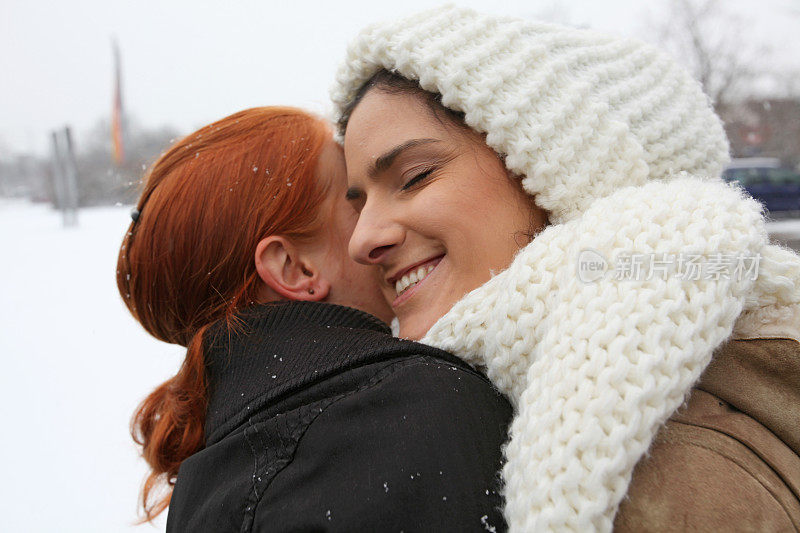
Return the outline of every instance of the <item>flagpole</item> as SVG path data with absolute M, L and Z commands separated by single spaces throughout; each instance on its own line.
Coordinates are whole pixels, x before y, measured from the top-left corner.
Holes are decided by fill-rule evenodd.
M 113 155 L 114 162 L 118 167 L 123 165 L 125 160 L 124 141 L 124 116 L 122 96 L 121 69 L 121 65 L 119 49 L 116 38 L 112 38 L 112 49 L 114 61 L 114 89 L 112 113 L 111 128 Z

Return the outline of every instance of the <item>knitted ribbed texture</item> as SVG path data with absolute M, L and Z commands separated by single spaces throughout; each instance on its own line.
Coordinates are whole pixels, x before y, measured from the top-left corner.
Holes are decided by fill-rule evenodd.
M 579 215 L 596 198 L 607 195 L 621 186 L 643 183 L 647 179 L 662 178 L 680 170 L 703 176 L 718 176 L 728 157 L 728 146 L 720 121 L 713 112 L 698 83 L 668 57 L 647 44 L 556 25 L 481 15 L 471 10 L 445 7 L 402 20 L 368 27 L 351 45 L 332 92 L 337 119 L 362 84 L 382 67 L 418 81 L 423 89 L 442 94 L 443 105 L 464 113 L 467 125 L 486 134 L 486 144 L 505 156 L 506 167 L 524 177 L 523 184 L 555 224 Z
M 759 203 L 716 178 L 727 158 L 727 143 L 720 123 L 697 83 L 672 61 L 645 44 L 554 25 L 480 15 L 470 10 L 446 7 L 366 29 L 351 46 L 332 93 L 339 114 L 364 82 L 382 67 L 418 81 L 424 89 L 441 93 L 445 106 L 464 112 L 468 126 L 486 134 L 487 144 L 506 157 L 506 166 L 521 176 L 524 187 L 550 215 L 550 225 L 517 255 L 510 267 L 465 297 L 434 325 L 422 341 L 451 352 L 484 369 L 495 385 L 509 396 L 517 411 L 505 453 L 505 515 L 512 532 L 564 531 L 610 531 L 618 507 L 627 490 L 634 466 L 647 450 L 660 426 L 679 406 L 711 359 L 713 350 L 729 337 L 737 321 L 756 323 L 800 303 L 800 259 L 795 253 L 769 244 Z M 710 262 L 719 254 L 761 257 L 758 280 L 728 275 L 683 279 L 676 275 L 677 260 L 666 274 L 627 280 L 608 275 L 594 282 L 582 282 L 577 275 L 579 254 L 588 248 L 615 266 L 621 254 L 701 254 Z

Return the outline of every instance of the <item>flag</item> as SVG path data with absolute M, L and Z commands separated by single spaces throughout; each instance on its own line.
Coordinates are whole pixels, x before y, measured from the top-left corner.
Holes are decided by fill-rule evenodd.
M 112 41 L 113 50 L 115 75 L 111 129 L 113 153 L 113 158 L 116 165 L 121 166 L 124 162 L 123 127 L 123 111 L 122 100 L 121 75 L 119 51 L 116 40 Z

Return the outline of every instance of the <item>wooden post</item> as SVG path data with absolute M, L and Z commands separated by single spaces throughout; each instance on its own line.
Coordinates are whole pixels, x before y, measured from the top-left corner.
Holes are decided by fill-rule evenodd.
M 73 226 L 77 225 L 78 219 L 79 195 L 78 184 L 77 167 L 70 126 L 65 126 L 64 130 L 65 146 L 64 168 L 65 184 L 66 216 L 69 222 L 65 225 Z
M 63 213 L 64 199 L 64 186 L 63 169 L 59 147 L 58 136 L 58 132 L 54 131 L 51 133 L 52 155 L 52 171 L 53 183 L 52 181 L 54 195 L 53 204 L 55 208 Z
M 62 213 L 62 226 L 68 227 L 77 225 L 77 214 L 79 197 L 77 183 L 77 171 L 70 129 L 66 126 L 62 132 L 54 131 L 51 136 L 52 144 L 52 159 L 54 199 L 54 206 Z

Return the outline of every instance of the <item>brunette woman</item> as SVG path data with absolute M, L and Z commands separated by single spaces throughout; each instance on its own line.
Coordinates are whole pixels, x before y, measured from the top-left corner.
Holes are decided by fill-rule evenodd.
M 355 41 L 333 91 L 345 147 L 350 199 L 361 215 L 350 245 L 352 257 L 383 272 L 383 292 L 398 317 L 400 335 L 444 348 L 481 367 L 516 406 L 504 473 L 505 517 L 512 531 L 789 531 L 800 527 L 800 257 L 769 242 L 759 204 L 718 178 L 729 153 L 723 128 L 698 84 L 673 61 L 643 43 L 560 26 L 479 14 L 471 10 L 448 7 L 369 27 Z
M 345 199 L 346 179 L 342 153 L 325 121 L 292 108 L 256 108 L 237 113 L 203 128 L 176 143 L 152 166 L 119 254 L 117 277 L 119 291 L 133 316 L 156 338 L 187 347 L 186 359 L 176 375 L 155 389 L 136 410 L 131 431 L 151 469 L 141 496 L 148 521 L 169 507 L 168 531 L 256 531 L 481 530 L 485 527 L 504 528 L 495 478 L 512 408 L 484 376 L 453 356 L 433 348 L 392 338 L 386 323 L 393 315 L 381 296 L 377 272 L 348 258 L 347 243 L 358 216 Z

